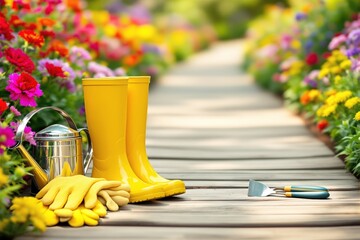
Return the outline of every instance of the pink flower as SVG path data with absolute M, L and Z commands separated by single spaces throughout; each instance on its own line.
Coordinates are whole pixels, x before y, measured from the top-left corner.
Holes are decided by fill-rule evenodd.
M 35 133 L 36 132 L 32 131 L 31 127 L 26 126 L 24 130 L 24 135 L 23 133 L 24 140 L 28 142 L 32 145 L 36 146 L 36 141 L 34 139 Z M 14 130 L 16 132 L 18 128 L 19 124 L 20 123 L 12 122 L 11 121 L 10 125 Z
M 21 116 L 21 113 L 13 106 L 12 107 L 11 105 L 10 110 L 15 116 Z
M 340 45 L 347 40 L 346 36 L 342 34 L 341 35 L 334 37 L 329 44 L 328 48 L 330 49 L 328 50 L 333 50 L 337 48 Z
M 12 146 L 16 143 L 14 139 L 15 135 L 12 129 L 8 127 L 0 127 L 0 154 L 3 154 L 5 149 Z
M 10 99 L 14 101 L 20 99 L 20 104 L 21 106 L 30 107 L 35 107 L 37 106 L 36 102 L 34 98 L 39 97 L 43 95 L 43 93 L 40 88 L 40 84 L 29 74 L 25 72 L 20 73 L 22 74 L 14 73 L 9 75 L 9 77 L 8 86 L 4 89 L 9 92 L 10 92 Z

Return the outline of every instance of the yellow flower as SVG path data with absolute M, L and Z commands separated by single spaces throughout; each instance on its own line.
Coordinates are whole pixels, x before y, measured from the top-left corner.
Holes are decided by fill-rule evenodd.
M 295 49 L 300 49 L 301 45 L 301 42 L 297 40 L 293 40 L 291 43 L 291 47 Z
M 337 104 L 332 104 L 334 105 L 324 105 L 320 107 L 317 111 L 317 115 L 320 117 L 327 117 L 335 112 L 337 107 Z
M 358 121 L 360 121 L 360 111 L 356 113 L 354 119 Z
M 327 96 L 330 96 L 335 94 L 338 92 L 336 90 L 332 89 L 331 89 L 325 92 L 326 97 Z
M 104 27 L 104 31 L 105 35 L 109 36 L 110 37 L 114 37 L 116 34 L 118 29 L 117 28 L 117 27 L 112 24 L 108 24 Z
M 345 70 L 350 68 L 352 64 L 353 63 L 349 60 L 345 60 L 341 62 L 340 65 L 341 69 Z
M 319 79 L 321 79 L 325 77 L 325 76 L 329 74 L 330 70 L 327 68 L 322 68 L 319 73 L 318 76 Z
M 342 79 L 340 75 L 336 75 L 334 79 L 335 84 L 339 84 L 340 83 Z
M 45 212 L 45 207 L 41 204 L 39 204 L 40 202 L 41 201 L 33 197 L 17 197 L 13 199 L 13 203 L 9 210 L 13 210 L 12 211 L 13 216 L 9 219 L 13 222 L 18 223 L 23 223 L 29 220 L 30 220 L 33 225 L 38 229 L 42 231 L 46 229 L 45 221 L 45 217 L 43 216 L 43 212 Z
M 311 101 L 312 101 L 320 97 L 320 91 L 316 89 L 313 89 L 309 91 L 308 95 Z
M 333 74 L 338 74 L 342 71 L 340 67 L 338 66 L 334 66 L 330 68 L 330 72 Z
M 329 105 L 336 104 L 336 96 L 335 98 L 336 94 L 332 95 L 330 95 L 325 101 L 325 103 Z
M 336 57 L 335 56 L 331 56 L 327 58 L 327 63 L 324 63 L 325 67 L 326 65 L 325 64 L 329 65 L 330 64 L 335 64 L 336 62 Z
M 344 106 L 345 105 L 348 109 L 354 108 L 352 107 L 356 105 L 356 104 L 360 102 L 360 98 L 358 97 L 353 97 L 349 99 L 345 102 Z
M 137 37 L 143 41 L 148 41 L 150 42 L 154 40 L 157 34 L 156 28 L 154 26 L 147 24 L 145 24 L 140 26 L 139 25 L 137 33 Z
M 7 183 L 8 181 L 8 176 L 3 173 L 3 170 L 0 166 L 0 186 L 1 186 Z
M 345 101 L 352 96 L 352 92 L 348 90 L 346 91 L 342 91 L 335 94 L 331 95 L 326 99 L 326 103 L 329 105 L 337 104 Z
M 342 91 L 335 94 L 335 101 L 336 103 L 340 103 L 345 101 L 352 96 L 352 92 L 348 90 L 344 91 Z

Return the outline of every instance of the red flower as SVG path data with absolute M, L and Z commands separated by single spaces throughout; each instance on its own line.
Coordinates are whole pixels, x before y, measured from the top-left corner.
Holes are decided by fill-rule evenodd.
M 62 68 L 63 67 L 55 66 L 54 64 L 47 62 L 45 65 L 46 68 L 50 76 L 57 77 L 65 78 L 66 76 Z
M 331 56 L 331 52 L 324 52 L 326 53 L 322 53 L 324 54 L 322 55 L 324 59 L 326 59 Z
M 317 128 L 321 131 L 322 131 L 327 127 L 328 127 L 329 124 L 327 120 L 325 119 L 323 119 L 319 121 L 317 125 Z
M 0 97 L 0 116 L 8 107 L 7 103 L 2 99 Z
M 55 32 L 50 30 L 42 30 L 41 32 L 40 30 L 40 34 L 44 37 L 47 37 L 51 38 L 55 37 Z
M 0 34 L 2 34 L 5 38 L 7 40 L 11 40 L 15 37 L 12 34 L 12 29 L 11 31 L 10 26 L 6 19 L 2 17 L 0 17 Z
M 19 36 L 21 37 L 30 44 L 34 45 L 38 47 L 41 47 L 44 43 L 44 37 L 36 33 L 32 30 L 22 30 L 19 32 Z
M 25 53 L 20 49 L 9 48 L 5 50 L 5 54 L 6 58 L 9 62 L 15 66 L 17 71 L 25 71 L 31 73 L 34 71 L 35 67 L 34 63 L 33 62 L 27 54 Z
M 26 23 L 20 19 L 17 15 L 12 15 L 10 19 L 10 24 L 14 27 L 24 27 Z
M 318 60 L 318 57 L 316 53 L 312 52 L 310 53 L 306 56 L 306 60 L 305 60 L 307 64 L 311 66 L 317 64 Z

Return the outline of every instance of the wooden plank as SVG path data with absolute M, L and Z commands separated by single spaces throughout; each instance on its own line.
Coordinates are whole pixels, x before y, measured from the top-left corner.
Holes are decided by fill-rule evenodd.
M 185 128 L 180 126 L 168 128 L 163 126 L 159 127 L 153 127 L 148 126 L 147 131 L 147 138 L 152 140 L 161 139 L 197 139 L 218 138 L 235 139 L 240 137 L 243 138 L 272 138 L 276 137 L 297 136 L 311 136 L 312 134 L 306 127 L 302 126 L 292 126 L 282 125 L 284 126 L 258 127 L 235 128 L 229 129 L 220 129 L 213 127 L 207 129 L 205 128 Z
M 189 180 L 185 180 L 185 184 L 188 189 L 207 188 L 248 188 L 249 181 L 220 181 L 216 180 L 214 181 L 210 180 L 204 181 Z M 301 180 L 301 184 L 308 185 L 313 185 L 326 186 L 329 190 L 333 191 L 342 190 L 355 190 L 359 189 L 359 182 L 355 178 L 351 180 Z M 279 181 L 263 181 L 263 183 L 269 186 L 279 186 L 294 185 L 299 184 L 299 181 L 297 180 L 290 181 L 282 180 L 280 185 Z
M 173 147 L 163 148 L 147 148 L 148 156 L 151 158 L 176 158 L 180 159 L 184 158 L 189 159 L 219 159 L 236 158 L 240 159 L 259 158 L 287 158 L 314 157 L 333 156 L 334 154 L 332 151 L 324 146 L 322 148 L 318 148 L 310 145 L 304 149 L 294 146 L 286 146 L 271 149 L 260 149 L 255 147 L 255 146 L 250 149 L 240 148 L 242 149 L 235 149 L 231 151 L 221 151 L 206 149 L 201 150 L 185 148 L 177 148 Z
M 284 204 L 279 203 L 279 201 L 275 204 L 269 201 L 227 201 L 225 202 L 220 200 L 208 201 L 186 201 L 160 200 L 150 204 L 130 204 L 119 211 L 141 212 L 145 214 L 149 212 L 154 213 L 158 212 L 167 213 L 171 213 L 171 214 L 180 212 L 184 213 L 187 212 L 195 215 L 199 213 L 211 213 L 218 214 L 222 213 L 235 212 L 239 215 L 287 215 L 310 214 L 323 215 L 360 214 L 360 203 L 352 203 L 344 204 L 339 202 L 327 201 L 317 201 L 312 203 L 311 201 L 303 202 L 297 201 Z
M 273 181 L 280 181 L 279 184 L 282 185 L 281 181 L 312 180 L 349 180 L 354 179 L 354 176 L 344 170 L 331 169 L 329 170 L 251 170 L 215 171 L 187 172 L 167 173 L 163 173 L 164 177 L 172 179 L 195 180 L 227 180 L 242 180 L 247 181 L 250 179 L 254 179 L 260 181 L 266 181 L 264 180 Z
M 205 188 L 203 189 L 188 189 L 186 194 L 178 196 L 183 200 L 192 201 L 197 201 L 201 200 L 201 201 L 224 200 L 224 201 L 229 200 L 233 201 L 236 200 L 245 200 L 249 201 L 256 200 L 254 201 L 261 200 L 271 199 L 280 200 L 286 202 L 292 201 L 303 202 L 314 202 L 318 201 L 323 202 L 340 199 L 351 199 L 355 200 L 360 198 L 360 189 L 345 191 L 330 191 L 330 199 L 320 199 L 320 200 L 296 198 L 276 197 L 271 196 L 265 197 L 248 197 L 248 189 L 221 189 Z
M 266 170 L 283 170 L 296 169 L 300 170 L 305 169 L 344 169 L 344 163 L 338 158 L 332 156 L 330 157 L 295 158 L 291 159 L 253 159 L 249 160 L 245 159 L 229 160 L 193 160 L 195 159 L 187 160 L 179 160 L 173 159 L 169 160 L 165 159 L 155 159 L 151 158 L 150 161 L 153 167 L 157 170 L 163 172 L 190 172 L 207 171 L 211 170 L 215 171 L 232 170 L 255 170 L 259 169 Z
M 360 233 L 360 229 L 358 226 L 342 227 L 316 227 L 306 228 L 302 227 L 284 228 L 221 228 L 195 227 L 187 228 L 181 227 L 125 226 L 99 226 L 95 227 L 72 228 L 60 227 L 53 227 L 43 234 L 30 234 L 15 239 L 18 240 L 43 239 L 51 240 L 66 239 L 123 239 L 164 240 L 172 239 L 176 240 L 189 239 L 201 239 L 212 240 L 225 239 L 229 240 L 232 239 L 236 240 L 241 239 L 258 239 L 281 240 L 302 240 L 306 239 L 319 240 L 327 239 L 328 240 L 357 240 Z
M 275 215 L 277 214 L 259 215 L 252 215 L 254 214 L 242 215 L 237 212 L 201 213 L 198 212 L 195 214 L 188 212 L 165 213 L 159 212 L 154 213 L 132 212 L 123 211 L 120 213 L 109 213 L 107 218 L 102 220 L 102 225 L 111 226 L 145 226 L 192 227 L 296 227 L 309 227 L 332 226 L 347 226 L 355 225 L 360 226 L 359 214 L 355 213 L 347 214 L 323 215 L 305 214 Z M 146 215 L 146 220 L 145 222 L 144 215 Z

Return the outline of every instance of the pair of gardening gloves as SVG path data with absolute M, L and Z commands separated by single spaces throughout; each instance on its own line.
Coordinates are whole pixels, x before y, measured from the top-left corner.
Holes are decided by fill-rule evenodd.
M 117 211 L 120 207 L 126 205 L 129 201 L 130 193 L 130 187 L 118 181 L 109 181 L 102 178 L 93 178 L 80 175 L 73 176 L 60 176 L 53 179 L 37 193 L 36 198 L 40 199 L 39 204 L 42 204 L 46 209 L 43 214 L 45 216 L 46 226 L 53 226 L 61 222 L 68 222 L 69 225 L 73 227 L 80 227 L 84 225 L 94 226 L 98 224 L 100 218 L 106 216 L 107 210 L 112 211 Z

